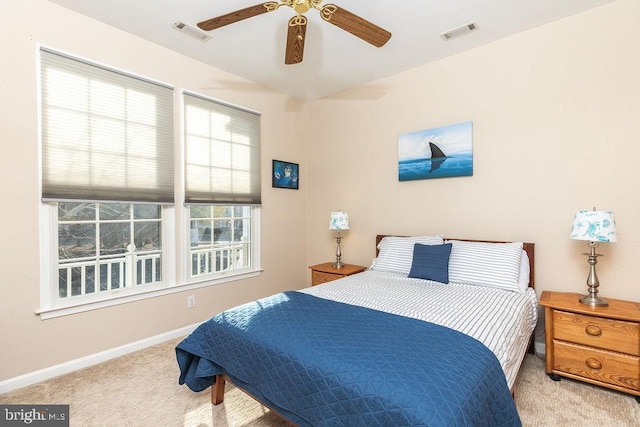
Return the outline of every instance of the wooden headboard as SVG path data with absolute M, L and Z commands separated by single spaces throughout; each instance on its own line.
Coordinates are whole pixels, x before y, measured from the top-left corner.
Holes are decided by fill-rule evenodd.
M 527 254 L 529 261 L 529 269 L 530 267 L 529 276 L 529 287 L 535 288 L 534 264 L 535 262 L 534 253 L 535 243 L 523 243 L 523 248 Z M 467 239 L 462 239 L 446 238 L 449 240 L 458 240 L 474 242 L 495 243 L 508 243 L 510 242 L 498 241 L 479 240 Z M 378 257 L 378 245 L 382 239 L 388 235 L 376 235 L 376 248 L 375 253 Z

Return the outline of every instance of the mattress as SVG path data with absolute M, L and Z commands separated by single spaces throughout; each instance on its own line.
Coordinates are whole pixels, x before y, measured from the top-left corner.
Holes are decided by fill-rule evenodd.
M 456 330 L 472 337 L 481 342 L 495 354 L 504 372 L 509 388 L 512 389 L 521 363 L 529 343 L 529 339 L 537 321 L 537 301 L 535 291 L 531 288 L 522 293 L 482 286 L 452 283 L 446 284 L 420 279 L 409 278 L 401 274 L 370 270 L 320 285 L 298 291 L 327 299 L 386 312 L 430 322 Z

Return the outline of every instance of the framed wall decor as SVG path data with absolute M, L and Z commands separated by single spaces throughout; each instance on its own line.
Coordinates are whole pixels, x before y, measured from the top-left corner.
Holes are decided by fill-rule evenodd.
M 401 181 L 448 177 L 473 176 L 472 121 L 461 123 L 403 134 L 398 137 L 398 176 Z
M 299 164 L 277 160 L 272 160 L 272 187 L 277 188 L 292 189 L 299 190 Z

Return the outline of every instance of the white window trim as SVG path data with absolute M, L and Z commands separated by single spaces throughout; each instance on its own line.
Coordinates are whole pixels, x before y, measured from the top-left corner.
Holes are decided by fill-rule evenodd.
M 53 293 L 57 288 L 57 267 L 56 251 L 52 250 L 52 245 L 57 235 L 57 209 L 55 204 L 40 202 L 40 217 L 40 308 L 34 311 L 43 320 L 65 316 L 172 294 L 257 277 L 262 273 L 260 254 L 260 223 L 261 207 L 257 206 L 253 211 L 252 233 L 255 237 L 252 247 L 254 259 L 253 267 L 249 269 L 223 273 L 214 278 L 200 278 L 190 279 L 189 221 L 181 220 L 184 227 L 180 245 L 175 235 L 175 210 L 173 206 L 163 208 L 163 283 L 150 287 L 123 291 L 121 295 L 111 295 L 106 299 L 94 301 L 78 301 L 71 300 L 65 305 L 54 306 L 55 297 Z M 176 257 L 176 249 L 181 245 L 183 249 L 181 257 Z M 188 218 L 188 208 L 184 207 L 182 211 L 183 218 Z M 182 280 L 176 281 L 179 276 Z M 177 271 L 182 271 L 181 276 Z
M 257 270 L 249 272 L 217 279 L 213 281 L 189 284 L 185 284 L 172 286 L 162 289 L 148 290 L 142 291 L 135 294 L 119 297 L 113 297 L 107 300 L 98 301 L 85 303 L 71 306 L 45 309 L 41 308 L 34 312 L 40 316 L 41 320 L 45 320 L 94 310 L 143 300 L 172 294 L 211 286 L 229 282 L 247 279 L 259 276 L 263 270 Z
M 60 301 L 55 294 L 58 288 L 57 232 L 57 203 L 40 202 L 40 273 L 40 308 L 35 312 L 39 314 L 48 313 L 53 313 L 61 310 L 65 311 L 79 307 L 86 307 L 103 306 L 111 300 L 115 301 L 132 298 L 142 299 L 138 296 L 167 288 L 176 278 L 175 263 L 175 245 L 171 244 L 175 241 L 175 207 L 167 205 L 162 207 L 161 235 L 163 236 L 162 261 L 162 279 L 160 283 L 147 285 L 137 289 L 133 287 L 124 289 L 101 297 L 97 294 L 86 298 L 70 298 L 64 301 Z
M 211 275 L 205 276 L 191 277 L 190 227 L 190 219 L 189 208 L 185 206 L 183 210 L 183 236 L 182 243 L 184 247 L 182 261 L 183 268 L 181 278 L 184 283 L 193 284 L 212 282 L 216 285 L 220 280 L 225 282 L 244 275 L 262 271 L 260 255 L 261 253 L 260 232 L 261 216 L 261 206 L 252 206 L 252 217 L 251 230 L 253 243 L 251 245 L 252 255 L 252 267 L 244 269 L 228 271 L 224 271 Z

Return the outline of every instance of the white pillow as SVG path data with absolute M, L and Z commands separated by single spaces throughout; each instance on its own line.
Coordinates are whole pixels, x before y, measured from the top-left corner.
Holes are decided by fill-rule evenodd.
M 520 266 L 519 281 L 519 288 L 521 292 L 525 292 L 529 286 L 530 280 L 530 261 L 528 256 L 525 250 L 522 250 Z
M 440 235 L 432 236 L 414 236 L 410 237 L 388 236 L 384 237 L 378 245 L 379 252 L 377 258 L 374 259 L 370 270 L 400 273 L 408 276 L 412 265 L 414 245 L 418 243 L 425 245 L 436 245 L 443 244 L 443 237 Z
M 453 243 L 449 263 L 449 282 L 486 286 L 494 287 L 512 291 L 520 292 L 520 269 L 522 258 L 523 246 L 522 242 L 504 243 L 496 243 L 453 241 L 446 241 Z

